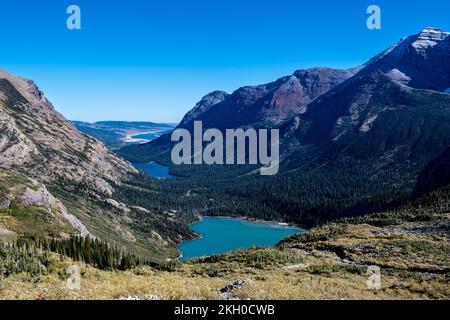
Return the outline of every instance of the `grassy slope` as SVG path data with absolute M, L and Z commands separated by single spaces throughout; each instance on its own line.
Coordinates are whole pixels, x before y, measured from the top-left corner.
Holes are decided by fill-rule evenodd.
M 314 229 L 305 234 L 286 239 L 275 248 L 258 248 L 179 263 L 166 264 L 158 268 L 146 267 L 124 272 L 111 272 L 101 271 L 82 264 L 82 289 L 78 291 L 67 290 L 65 286 L 66 278 L 64 270 L 73 262 L 53 257 L 53 266 L 47 275 L 31 280 L 24 273 L 3 279 L 0 289 L 0 297 L 4 299 L 35 299 L 45 288 L 49 289 L 46 299 L 117 299 L 121 297 L 136 296 L 144 298 L 150 295 L 163 299 L 220 299 L 219 289 L 239 279 L 247 281 L 244 286 L 232 292 L 235 297 L 241 299 L 450 299 L 450 243 L 449 238 L 450 214 L 441 214 L 438 220 L 426 222 L 411 222 L 393 226 L 377 227 L 365 224 L 336 223 Z M 379 265 L 382 271 L 382 288 L 378 290 L 367 289 L 367 265 Z

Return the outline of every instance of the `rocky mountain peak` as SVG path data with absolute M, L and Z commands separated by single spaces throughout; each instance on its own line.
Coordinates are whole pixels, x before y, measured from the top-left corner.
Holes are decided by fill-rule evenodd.
M 205 105 L 213 105 L 218 103 L 222 101 L 229 95 L 227 92 L 223 91 L 214 91 L 206 95 L 202 98 L 200 103 L 204 104 Z
M 450 33 L 435 27 L 427 27 L 420 32 L 417 36 L 417 40 L 412 43 L 412 47 L 416 49 L 420 53 L 426 50 L 435 46 L 442 41 L 450 37 Z
M 425 28 L 419 33 L 418 38 L 427 39 L 439 40 L 443 40 L 450 35 L 450 32 L 448 32 L 437 27 L 431 26 Z
M 194 119 L 200 114 L 207 111 L 213 106 L 221 102 L 226 99 L 230 95 L 224 91 L 213 91 L 202 98 L 196 105 L 193 109 L 186 114 L 181 123 L 182 124 L 186 124 Z
M 243 126 L 274 125 L 280 124 L 294 115 L 304 113 L 308 104 L 313 100 L 349 78 L 356 73 L 357 69 L 347 70 L 342 70 L 327 68 L 312 68 L 314 69 L 299 70 L 291 75 L 283 77 L 273 82 L 259 85 L 241 87 L 229 95 L 222 91 L 215 91 L 202 98 L 200 102 L 185 116 L 180 126 L 190 128 L 194 120 L 202 120 L 205 127 L 226 128 L 234 128 Z M 161 141 L 155 141 L 155 145 Z
M 450 86 L 450 33 L 434 27 L 427 27 L 419 33 L 403 39 L 397 44 L 384 51 L 369 61 L 359 73 L 358 78 L 364 77 L 373 72 L 381 72 L 387 74 L 394 79 L 400 77 L 402 83 L 406 84 L 411 87 L 421 89 L 428 89 L 442 92 Z

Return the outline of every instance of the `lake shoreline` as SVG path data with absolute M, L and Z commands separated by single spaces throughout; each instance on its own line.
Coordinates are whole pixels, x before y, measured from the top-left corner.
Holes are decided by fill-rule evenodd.
M 156 179 L 161 180 L 167 180 L 179 178 L 178 176 L 173 175 L 170 171 L 170 167 L 163 165 L 156 161 L 150 161 L 148 162 L 132 162 L 132 164 L 135 168 L 144 173 Z M 156 172 L 155 172 L 151 170 L 152 168 L 153 166 L 153 170 L 160 170 Z
M 217 218 L 230 219 L 243 221 L 257 223 L 282 227 L 289 228 L 296 228 L 304 231 L 306 229 L 304 229 L 300 226 L 296 224 L 284 222 L 283 221 L 271 220 L 266 220 L 252 217 L 242 216 L 241 217 L 214 215 L 204 215 L 199 217 L 197 221 L 192 223 L 191 225 L 200 222 L 204 217 L 213 218 Z
M 150 131 L 142 132 L 131 134 L 126 135 L 123 139 L 123 142 L 128 143 L 137 143 L 142 144 L 151 142 L 153 140 L 145 139 L 134 138 L 135 136 L 151 134 L 158 134 L 159 136 L 164 133 L 168 131 L 166 130 L 158 130 L 156 131 Z

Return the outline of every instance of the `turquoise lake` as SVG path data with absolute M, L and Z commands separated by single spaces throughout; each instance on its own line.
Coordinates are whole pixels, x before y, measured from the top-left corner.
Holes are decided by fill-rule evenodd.
M 280 226 L 281 225 L 262 222 L 255 222 L 223 217 L 204 217 L 202 220 L 190 226 L 193 230 L 202 235 L 202 238 L 186 241 L 181 244 L 178 249 L 182 254 L 181 260 L 197 257 L 223 253 L 236 249 L 243 249 L 255 246 L 274 246 L 284 238 L 294 234 L 304 232 L 300 228 Z
M 160 165 L 154 162 L 151 162 L 147 163 L 133 163 L 133 166 L 139 170 L 146 173 L 151 176 L 158 179 L 171 179 L 176 177 L 171 175 L 169 173 L 169 168 L 165 166 Z

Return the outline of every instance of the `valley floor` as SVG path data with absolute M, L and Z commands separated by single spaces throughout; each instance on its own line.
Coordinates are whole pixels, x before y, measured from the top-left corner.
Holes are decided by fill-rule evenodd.
M 66 286 L 67 279 L 66 268 L 75 262 L 52 255 L 53 262 L 46 275 L 33 279 L 25 274 L 14 275 L 0 280 L 0 299 L 233 299 L 450 299 L 450 213 L 435 221 L 407 223 L 398 226 L 376 227 L 365 224 L 332 224 L 286 239 L 275 248 L 257 248 L 183 262 L 173 261 L 157 268 L 143 267 L 127 271 L 102 271 L 81 263 L 81 290 L 68 290 Z M 369 289 L 366 283 L 368 279 L 367 268 L 370 264 L 381 267 L 381 289 Z

